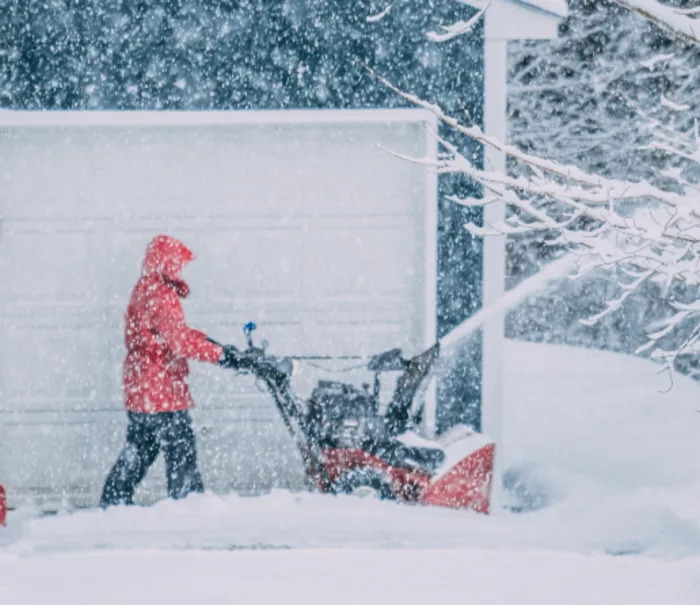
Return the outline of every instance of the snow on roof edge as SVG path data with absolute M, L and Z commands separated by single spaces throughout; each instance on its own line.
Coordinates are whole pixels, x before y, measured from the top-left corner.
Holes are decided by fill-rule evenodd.
M 507 0 L 513 3 L 526 5 L 528 8 L 532 8 L 563 18 L 567 17 L 569 13 L 568 6 L 566 0 Z
M 93 126 L 97 127 L 176 126 L 213 126 L 251 124 L 283 124 L 328 123 L 332 124 L 349 123 L 415 123 L 428 122 L 431 126 L 437 123 L 433 113 L 419 108 L 377 109 L 305 109 L 283 110 L 117 110 L 0 110 L 0 128 L 31 127 L 74 127 Z

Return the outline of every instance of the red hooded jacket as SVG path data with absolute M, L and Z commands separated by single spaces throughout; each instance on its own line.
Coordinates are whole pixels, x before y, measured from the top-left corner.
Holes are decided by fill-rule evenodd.
M 147 249 L 141 277 L 132 292 L 126 315 L 125 341 L 127 350 L 123 377 L 126 407 L 130 412 L 153 413 L 185 410 L 192 407 L 193 401 L 185 380 L 189 372 L 188 359 L 215 363 L 221 358 L 222 348 L 208 340 L 204 333 L 187 327 L 180 299 L 189 295 L 189 288 L 181 277 L 182 268 L 193 259 L 194 255 L 185 245 L 171 237 L 161 235 L 153 239 Z

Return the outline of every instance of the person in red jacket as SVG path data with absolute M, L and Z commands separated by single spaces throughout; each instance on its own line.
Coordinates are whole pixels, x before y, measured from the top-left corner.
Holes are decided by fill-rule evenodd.
M 193 402 L 186 380 L 189 371 L 188 359 L 212 363 L 228 368 L 236 367 L 236 348 L 215 344 L 203 333 L 187 326 L 180 300 L 188 296 L 190 290 L 181 277 L 182 269 L 195 258 L 193 253 L 181 242 L 171 237 L 161 235 L 154 238 L 147 248 L 141 276 L 132 292 L 126 314 L 125 341 L 127 352 L 123 370 L 123 382 L 128 420 L 125 445 L 105 482 L 100 503 L 102 507 L 121 504 L 132 504 L 134 492 L 162 449 L 164 455 L 168 494 L 171 498 L 180 499 L 193 492 L 201 492 L 205 489 L 198 468 L 195 438 L 189 412 Z

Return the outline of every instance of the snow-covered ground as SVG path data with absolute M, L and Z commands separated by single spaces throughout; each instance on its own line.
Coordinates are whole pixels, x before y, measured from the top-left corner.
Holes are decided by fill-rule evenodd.
M 35 519 L 26 511 L 13 514 L 1 538 L 7 545 L 0 553 L 0 592 L 7 587 L 0 603 L 73 605 L 80 603 L 190 603 L 195 597 L 206 603 L 423 603 L 432 598 L 441 603 L 636 603 L 700 603 L 700 387 L 678 376 L 670 393 L 662 393 L 669 380 L 646 361 L 607 353 L 509 341 L 506 354 L 506 415 L 504 461 L 510 486 L 509 504 L 531 510 L 517 514 L 503 510 L 487 517 L 459 511 L 413 507 L 353 498 L 276 492 L 260 497 L 202 495 L 178 503 L 166 501 L 149 508 L 87 512 Z
M 565 553 L 458 550 L 321 550 L 216 552 L 116 551 L 44 556 L 19 561 L 6 581 L 7 595 L 0 595 L 2 605 L 244 605 L 279 604 L 296 605 L 425 605 L 431 603 L 439 605 L 697 605 L 700 588 L 698 566 L 689 561 L 672 564 L 654 559 L 593 557 Z

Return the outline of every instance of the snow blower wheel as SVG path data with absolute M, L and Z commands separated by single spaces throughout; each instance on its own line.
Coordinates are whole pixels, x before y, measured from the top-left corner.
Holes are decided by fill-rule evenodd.
M 342 473 L 334 483 L 334 491 L 338 494 L 346 494 L 368 499 L 368 497 L 385 500 L 394 498 L 393 490 L 390 483 L 382 473 L 372 468 L 361 468 L 348 470 Z

